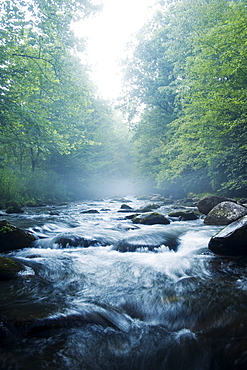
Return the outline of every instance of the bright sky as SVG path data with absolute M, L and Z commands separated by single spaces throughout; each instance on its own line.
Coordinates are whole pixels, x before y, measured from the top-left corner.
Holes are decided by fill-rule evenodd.
M 102 12 L 95 16 L 83 21 L 76 25 L 76 34 L 80 37 L 86 37 L 88 41 L 87 53 L 89 62 L 92 66 L 92 78 L 98 87 L 101 95 L 106 99 L 115 99 L 121 93 L 121 79 L 119 62 L 120 58 L 124 57 L 124 52 L 127 42 L 131 40 L 131 35 L 137 32 L 151 15 L 156 0 L 102 0 L 104 7 Z

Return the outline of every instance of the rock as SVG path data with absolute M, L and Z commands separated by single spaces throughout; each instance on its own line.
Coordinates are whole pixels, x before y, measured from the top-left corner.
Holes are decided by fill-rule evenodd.
M 0 221 L 0 252 L 3 252 L 17 249 L 27 247 L 31 246 L 30 245 L 36 238 L 30 233 L 14 226 L 13 226 L 6 221 L 4 220 L 5 221 Z
M 190 211 L 178 210 L 179 211 L 175 211 L 168 214 L 169 218 L 170 217 L 180 218 L 178 219 L 182 221 L 195 220 L 199 218 L 199 217 L 194 211 Z
M 99 212 L 100 211 L 93 209 L 89 209 L 91 210 L 86 210 L 79 213 L 84 214 L 88 214 L 86 213 L 91 214 L 98 214 Z
M 198 209 L 201 213 L 206 215 L 218 204 L 225 201 L 228 201 L 236 203 L 235 200 L 229 198 L 217 196 L 207 196 L 203 198 L 199 200 L 199 201 L 197 204 Z
M 243 216 L 243 217 L 232 223 L 224 228 L 210 239 L 208 246 L 209 249 L 213 252 L 220 255 L 233 256 L 247 255 L 247 216 Z
M 61 214 L 57 211 L 51 211 L 50 210 L 49 215 L 53 216 L 57 216 Z
M 150 225 L 159 224 L 169 224 L 170 222 L 165 216 L 155 212 L 147 214 L 135 216 L 132 220 L 133 223 L 140 224 Z
M 150 201 L 155 201 L 160 202 L 164 201 L 165 198 L 159 194 L 157 194 L 153 196 L 150 198 Z
M 133 208 L 126 204 L 122 204 L 120 208 L 121 209 L 133 210 Z
M 7 214 L 18 213 L 24 213 L 24 210 L 19 206 L 10 206 L 6 208 L 6 212 Z
M 117 211 L 119 212 L 126 213 L 135 211 L 133 209 L 133 208 L 126 204 L 122 204 L 120 208 L 121 209 Z
M 20 271 L 24 270 L 24 266 L 19 263 L 9 258 L 1 257 L 0 258 L 0 280 L 10 279 L 15 277 Z
M 113 249 L 122 252 L 134 252 L 140 248 L 145 248 L 151 251 L 164 245 L 165 245 L 171 249 L 176 250 L 178 245 L 178 240 L 177 235 L 168 232 L 166 233 L 146 233 L 134 232 L 132 235 L 120 240 L 114 245 Z
M 224 201 L 226 202 L 222 202 L 217 205 L 209 212 L 204 221 L 205 224 L 210 225 L 227 225 L 233 222 L 247 214 L 247 208 L 237 204 L 230 201 Z
M 89 238 L 74 234 L 70 234 L 63 233 L 56 235 L 52 240 L 53 243 L 58 245 L 63 248 L 72 247 L 82 247 L 87 248 L 91 246 L 95 246 L 102 245 L 104 246 L 108 244 L 105 240 L 98 240 L 94 238 Z
M 142 207 L 139 209 L 135 210 L 135 212 L 140 213 L 150 212 L 160 207 L 159 205 L 155 204 L 151 204 L 147 205 L 143 207 Z

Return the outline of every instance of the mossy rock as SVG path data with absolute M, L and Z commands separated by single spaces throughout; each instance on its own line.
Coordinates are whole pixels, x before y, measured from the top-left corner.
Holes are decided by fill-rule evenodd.
M 1 221 L 0 222 L 0 252 L 3 252 L 17 249 L 27 247 L 29 247 L 32 242 L 37 239 L 32 234 L 26 231 L 16 227 L 10 224 L 5 220 Z
M 4 280 L 14 278 L 19 272 L 24 270 L 24 266 L 17 262 L 9 258 L 1 257 L 0 258 L 0 280 Z
M 156 212 L 154 212 L 147 214 L 143 215 L 139 215 L 133 218 L 132 221 L 133 223 L 138 224 L 152 225 L 157 224 L 169 224 L 170 222 L 165 216 L 160 214 Z

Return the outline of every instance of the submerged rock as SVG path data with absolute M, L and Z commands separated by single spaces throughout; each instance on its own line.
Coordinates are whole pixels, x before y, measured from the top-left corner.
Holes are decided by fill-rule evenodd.
M 32 242 L 36 240 L 36 239 L 33 234 L 30 233 L 14 226 L 10 224 L 7 221 L 3 220 L 5 221 L 0 221 L 0 252 L 3 252 L 13 250 L 30 246 Z
M 147 250 L 152 251 L 155 249 L 160 248 L 163 244 L 173 250 L 176 250 L 178 245 L 178 240 L 177 235 L 168 232 L 166 233 L 146 233 L 142 234 L 137 232 L 125 238 L 120 240 L 114 245 L 113 249 L 122 252 L 134 252 L 138 249 L 143 248 L 149 249 Z
M 234 200 L 229 198 L 217 196 L 206 196 L 199 200 L 197 204 L 198 209 L 201 213 L 206 215 L 217 205 L 222 202 L 227 201 L 233 202 L 236 203 Z
M 224 228 L 210 239 L 208 246 L 211 251 L 217 254 L 221 255 L 234 256 L 247 255 L 247 215 L 230 224 Z
M 25 269 L 24 268 L 23 265 L 9 258 L 1 257 L 0 258 L 0 280 L 4 280 L 9 279 L 16 277 L 17 273 Z
M 211 210 L 206 217 L 204 221 L 205 224 L 210 225 L 227 225 L 233 222 L 247 214 L 247 208 L 244 207 L 235 203 L 229 201 L 225 201 L 220 203 Z
M 132 220 L 133 223 L 140 224 L 150 225 L 159 224 L 169 224 L 170 222 L 164 215 L 154 212 L 153 213 L 149 213 L 144 215 L 139 215 L 135 216 Z
M 101 245 L 105 246 L 109 244 L 109 242 L 108 242 L 102 238 L 99 241 L 98 239 L 85 237 L 80 235 L 72 234 L 61 233 L 56 236 L 52 239 L 52 243 L 57 244 L 61 247 L 63 248 L 70 247 L 82 247 L 87 248 L 91 246 L 96 246 Z

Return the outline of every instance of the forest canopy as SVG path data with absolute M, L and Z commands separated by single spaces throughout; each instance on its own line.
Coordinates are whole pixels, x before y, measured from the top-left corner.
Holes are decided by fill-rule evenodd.
M 246 129 L 247 105 L 247 1 L 211 0 L 184 0 L 182 1 L 160 1 L 159 9 L 154 16 L 140 31 L 133 43 L 131 56 L 125 60 L 125 94 L 122 104 L 133 127 L 136 164 L 140 172 L 154 178 L 160 188 L 168 194 L 186 194 L 190 192 L 218 192 L 246 197 L 246 164 L 247 134 Z
M 98 97 L 96 88 L 89 77 L 89 67 L 82 64 L 77 52 L 85 52 L 85 40 L 76 38 L 71 27 L 72 22 L 89 16 L 101 8 L 92 0 L 31 0 L 27 1 L 13 0 L 2 0 L 0 7 L 0 176 L 0 190 L 2 201 L 40 198 L 54 200 L 86 196 L 91 181 L 100 181 L 101 177 L 109 173 L 113 176 L 117 176 L 119 172 L 123 174 L 128 155 L 127 143 L 122 144 L 122 140 L 117 129 L 120 119 L 108 103 Z
M 14 200 L 21 202 L 44 200 L 56 201 L 71 200 L 93 195 L 92 189 L 106 180 L 135 177 L 145 183 L 150 183 L 166 196 L 185 196 L 189 193 L 218 193 L 234 196 L 246 196 L 246 177 L 247 59 L 247 0 L 206 0 L 158 1 L 157 12 L 143 27 L 129 45 L 128 56 L 123 62 L 124 78 L 124 87 L 120 105 L 129 122 L 129 126 L 113 105 L 99 97 L 96 87 L 90 77 L 90 67 L 82 63 L 78 55 L 86 52 L 85 40 L 76 38 L 71 27 L 72 23 L 90 16 L 101 9 L 100 1 L 88 0 L 2 0 L 0 6 L 0 181 L 1 205 Z

